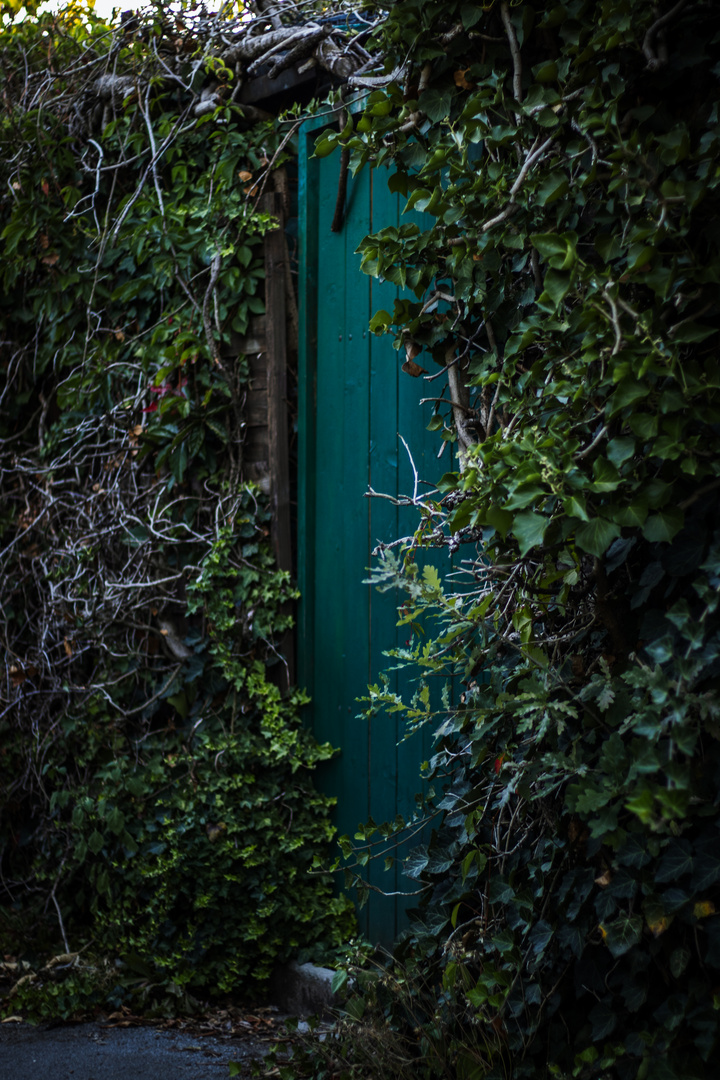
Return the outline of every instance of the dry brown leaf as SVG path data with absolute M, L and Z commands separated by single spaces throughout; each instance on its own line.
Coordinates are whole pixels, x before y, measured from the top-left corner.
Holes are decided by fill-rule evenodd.
M 610 869 L 606 869 L 600 876 L 594 879 L 596 884 L 603 888 L 608 886 L 612 882 L 613 877 L 612 873 Z
M 238 175 L 239 179 L 244 183 L 246 183 L 252 180 L 253 176 L 252 172 L 245 170 L 239 170 Z
M 67 656 L 70 657 L 73 655 L 73 651 L 71 642 L 69 642 L 67 637 L 64 637 L 64 648 Z
M 50 970 L 59 965 L 67 965 L 72 963 L 80 954 L 76 952 L 59 954 L 49 959 L 42 970 Z
M 27 676 L 24 670 L 16 665 L 10 665 L 9 671 L 11 682 L 14 688 L 19 687 L 26 680 Z
M 427 370 L 417 364 L 414 360 L 408 359 L 402 366 L 402 371 L 414 377 L 418 377 L 422 375 L 427 374 Z
M 59 253 L 53 253 L 49 255 L 42 258 L 41 261 L 42 264 L 50 267 L 54 266 L 59 260 Z
M 454 77 L 455 85 L 463 89 L 469 90 L 473 88 L 473 84 L 467 80 L 466 75 L 470 68 L 455 70 Z
M 129 431 L 128 436 L 130 444 L 134 449 L 132 451 L 133 456 L 138 453 L 138 445 L 139 439 L 144 430 L 143 424 L 138 424 Z
M 10 1000 L 17 992 L 21 987 L 30 985 L 37 981 L 38 977 L 36 973 L 32 972 L 22 976 L 15 984 L 7 995 L 7 1000 Z

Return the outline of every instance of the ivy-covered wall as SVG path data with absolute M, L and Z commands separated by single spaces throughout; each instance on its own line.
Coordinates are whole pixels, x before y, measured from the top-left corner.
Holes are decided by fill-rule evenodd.
M 392 656 L 417 680 L 412 701 L 371 686 L 368 712 L 404 711 L 410 727 L 433 723 L 438 750 L 426 768 L 440 796 L 432 839 L 408 860 L 405 870 L 426 893 L 415 925 L 385 972 L 360 965 L 345 1027 L 345 1058 L 360 1075 L 413 1076 L 715 1078 L 720 1047 L 717 986 L 720 973 L 720 753 L 718 745 L 720 514 L 718 323 L 720 316 L 719 13 L 715 4 L 600 0 L 473 3 L 407 1 L 364 5 L 378 20 L 376 65 L 366 79 L 363 106 L 340 133 L 323 136 L 316 153 L 348 149 L 352 168 L 389 165 L 388 181 L 405 206 L 431 215 L 431 228 L 411 223 L 377 230 L 360 244 L 365 270 L 407 288 L 410 295 L 372 318 L 375 333 L 392 333 L 403 360 L 428 369 L 437 406 L 433 428 L 458 447 L 462 469 L 430 478 L 437 488 L 421 498 L 415 540 L 380 557 L 374 579 L 403 591 L 400 620 L 415 637 Z M 455 553 L 455 570 L 439 577 L 416 574 L 414 552 L 432 545 Z M 427 686 L 454 677 L 458 704 L 434 711 Z M 346 839 L 360 864 L 397 825 L 368 826 L 368 848 Z
M 65 1016 L 94 1002 L 149 1004 L 188 991 L 205 995 L 259 986 L 277 961 L 341 940 L 352 928 L 349 902 L 333 897 L 329 876 L 309 872 L 332 836 L 329 799 L 314 791 L 312 769 L 334 751 L 313 741 L 297 718 L 302 692 L 282 693 L 280 640 L 290 623 L 294 589 L 272 559 L 267 496 L 246 478 L 243 458 L 249 366 L 237 344 L 264 307 L 263 236 L 277 224 L 256 203 L 288 152 L 287 129 L 226 101 L 235 75 L 215 58 L 218 29 L 207 15 L 147 13 L 112 29 L 80 5 L 58 14 L 15 19 L 4 13 L 0 37 L 3 101 L 0 117 L 0 486 L 0 643 L 2 654 L 0 785 L 0 932 L 4 952 L 26 959 L 26 978 L 6 1007 Z M 71 954 L 60 980 L 37 968 L 48 952 Z M 221 85 L 208 110 L 200 92 L 210 76 Z M 41 934 L 29 948 L 28 927 L 39 919 Z

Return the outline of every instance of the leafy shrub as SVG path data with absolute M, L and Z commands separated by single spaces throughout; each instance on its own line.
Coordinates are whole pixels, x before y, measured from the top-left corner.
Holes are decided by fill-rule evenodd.
M 273 964 L 314 943 L 325 933 L 334 913 L 344 910 L 327 881 L 322 885 L 308 874 L 313 856 L 333 836 L 328 820 L 328 800 L 311 789 L 309 768 L 332 751 L 307 745 L 287 704 L 278 714 L 274 732 L 265 727 L 266 720 L 257 708 L 238 718 L 234 729 L 219 722 L 203 724 L 190 741 L 183 735 L 148 741 L 138 765 L 120 760 L 102 771 L 102 792 L 95 797 L 73 792 L 72 834 L 77 837 L 74 856 L 87 880 L 96 936 L 121 957 L 135 954 L 149 959 L 177 983 L 223 991 L 267 977 Z M 301 745 L 288 748 L 294 737 Z
M 264 308 L 263 235 L 277 224 L 254 204 L 258 189 L 286 159 L 275 123 L 251 123 L 222 87 L 216 108 L 196 110 L 218 26 L 187 12 L 192 50 L 180 49 L 158 10 L 139 12 L 136 25 L 110 28 L 82 4 L 28 19 L 2 15 L 3 104 L 0 110 L 1 391 L 0 404 L 0 573 L 4 584 L 0 617 L 6 674 L 0 707 L 1 887 L 7 949 L 25 954 L 39 978 L 25 982 L 8 1006 L 66 1015 L 131 993 L 188 1004 L 191 990 L 209 994 L 261 986 L 274 962 L 342 938 L 352 923 L 349 903 L 334 899 L 329 875 L 309 873 L 331 836 L 331 800 L 313 790 L 312 769 L 334 751 L 315 742 L 299 723 L 300 692 L 283 693 L 281 641 L 290 624 L 293 589 L 272 558 L 267 498 L 248 478 L 243 464 L 248 368 L 241 337 Z M 94 942 L 61 978 L 39 976 L 43 966 L 14 928 L 21 915 L 43 922 L 37 952 Z M 125 966 L 107 969 L 107 955 Z
M 426 890 L 422 905 L 381 986 L 363 994 L 375 1028 L 398 1031 L 408 1059 L 387 1068 L 392 1075 L 442 1076 L 446 1063 L 422 1048 L 442 1042 L 456 1075 L 711 1079 L 720 1046 L 717 1000 L 720 924 L 718 696 L 720 548 L 717 337 L 720 314 L 717 46 L 720 22 L 714 6 L 629 3 L 411 3 L 383 8 L 379 36 L 388 74 L 341 134 L 326 137 L 318 152 L 346 145 L 356 165 L 390 163 L 389 183 L 411 209 L 425 211 L 432 223 L 380 229 L 361 243 L 365 269 L 407 289 L 392 310 L 375 313 L 374 332 L 393 332 L 404 359 L 424 349 L 448 374 L 432 425 L 457 451 L 457 464 L 419 504 L 420 524 L 411 545 L 384 553 L 373 573 L 378 586 L 403 590 L 400 618 L 416 635 L 393 659 L 416 676 L 411 700 L 390 693 L 382 680 L 368 692 L 367 712 L 404 711 L 410 729 L 433 722 L 439 742 L 426 772 L 440 788 L 433 837 L 406 861 L 406 872 Z M 450 575 L 418 574 L 415 551 L 442 543 L 456 559 Z M 349 1023 L 342 1028 L 348 1073 L 373 1074 L 361 1047 L 365 1029 Z M 392 837 L 394 825 L 370 825 L 344 848 L 361 868 L 378 838 Z M 440 678 L 452 681 L 442 708 L 429 690 Z M 478 1056 L 478 1027 L 491 1051 Z M 414 1014 L 407 1000 L 426 1002 Z
M 238 573 L 227 563 L 241 522 L 236 522 L 209 554 L 194 591 L 210 596 L 205 613 L 213 622 L 209 648 L 229 689 L 224 706 L 214 708 L 198 697 L 192 705 L 177 700 L 174 708 L 188 715 L 164 732 L 150 733 L 133 753 L 131 747 L 97 770 L 89 785 L 59 792 L 52 802 L 73 844 L 68 873 L 75 869 L 75 888 L 83 880 L 97 938 L 120 957 L 141 958 L 177 984 L 219 992 L 265 980 L 275 964 L 325 939 L 339 943 L 352 926 L 351 903 L 334 897 L 328 875 L 311 875 L 312 863 L 334 834 L 327 815 L 333 800 L 314 791 L 310 774 L 317 763 L 335 753 L 329 745 L 319 746 L 298 720 L 298 708 L 307 701 L 298 690 L 283 698 L 277 686 L 267 681 L 264 662 L 230 659 L 238 610 L 256 606 L 271 627 L 281 625 L 276 606 L 287 594 L 286 575 L 271 569 L 272 559 L 265 546 L 259 567 L 245 567 Z M 193 684 L 185 683 L 184 698 L 192 697 Z

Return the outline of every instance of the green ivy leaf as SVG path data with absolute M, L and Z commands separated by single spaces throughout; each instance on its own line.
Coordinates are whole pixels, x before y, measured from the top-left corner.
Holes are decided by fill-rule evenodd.
M 483 8 L 476 4 L 463 4 L 461 8 L 461 19 L 465 30 L 469 30 L 479 21 L 483 18 L 484 12 Z
M 427 116 L 430 121 L 437 124 L 449 115 L 454 89 L 449 87 L 444 90 L 434 89 L 428 89 L 420 95 L 419 102 L 419 107 Z
M 509 511 L 495 505 L 491 505 L 488 509 L 485 516 L 487 523 L 505 538 L 514 520 L 513 514 Z
M 688 840 L 682 839 L 672 839 L 663 854 L 655 875 L 656 881 L 661 882 L 675 881 L 682 876 L 689 875 L 692 871 L 694 863 L 691 846 Z
M 569 190 L 569 182 L 567 176 L 559 171 L 555 171 L 548 174 L 541 183 L 537 191 L 536 197 L 538 205 L 542 207 L 547 205 L 566 195 Z
M 620 536 L 622 530 L 616 523 L 600 517 L 596 517 L 580 525 L 577 529 L 575 535 L 578 546 L 589 553 L 598 557 L 602 556 L 614 540 Z
M 618 1023 L 618 1014 L 617 1010 L 611 1007 L 607 1002 L 602 1001 L 594 1005 L 589 1014 L 589 1019 L 592 1025 L 592 1034 L 593 1040 L 599 1042 L 609 1037 L 616 1028 Z
M 429 858 L 426 845 L 420 845 L 412 851 L 408 857 L 404 860 L 403 867 L 403 873 L 408 877 L 415 879 L 419 878 L 427 866 Z
M 106 818 L 107 824 L 111 831 L 116 835 L 120 835 L 123 831 L 125 827 L 125 816 L 118 808 L 114 808 Z
M 691 953 L 687 948 L 681 947 L 674 950 L 671 954 L 669 962 L 670 971 L 674 978 L 680 978 L 691 959 Z
M 571 272 L 551 269 L 546 273 L 543 283 L 543 291 L 538 300 L 541 305 L 545 305 L 552 310 L 557 309 L 562 301 L 569 292 L 573 282 L 573 276 Z
M 374 315 L 370 321 L 369 328 L 374 334 L 381 334 L 386 332 L 393 320 L 392 314 L 383 309 L 379 309 Z
M 648 517 L 643 527 L 643 535 L 649 542 L 670 542 L 682 528 L 684 523 L 684 513 L 678 508 L 671 507 Z
M 626 461 L 633 457 L 635 450 L 635 440 L 628 436 L 618 436 L 609 441 L 607 448 L 607 455 L 609 460 L 618 468 Z
M 580 495 L 573 495 L 566 499 L 563 504 L 563 508 L 568 516 L 577 518 L 584 522 L 589 522 L 590 518 L 586 508 L 586 504 L 584 496 Z
M 338 144 L 339 136 L 339 132 L 333 132 L 327 135 L 321 135 L 316 142 L 314 150 L 314 156 L 318 158 L 322 158 L 331 154 L 335 149 Z
M 88 839 L 88 846 L 94 855 L 98 855 L 103 849 L 105 841 L 102 833 L 95 829 Z
M 515 515 L 512 526 L 512 533 L 517 539 L 521 556 L 525 555 L 533 548 L 541 545 L 548 525 L 548 519 L 541 514 L 529 510 L 525 510 Z
M 623 915 L 615 920 L 602 926 L 604 942 L 614 958 L 620 957 L 640 941 L 642 930 L 642 919 L 639 915 L 631 916 Z
M 610 399 L 606 408 L 606 414 L 610 418 L 623 409 L 649 396 L 650 391 L 647 384 L 634 381 L 630 379 L 626 379 L 619 384 L 617 389 Z

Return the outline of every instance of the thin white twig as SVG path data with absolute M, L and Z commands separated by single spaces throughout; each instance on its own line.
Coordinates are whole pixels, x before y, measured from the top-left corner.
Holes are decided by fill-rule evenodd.
M 417 505 L 417 496 L 419 479 L 417 470 L 409 447 L 406 441 L 399 432 L 398 436 L 402 442 L 407 452 L 412 469 L 414 478 L 413 499 L 413 505 Z
M 152 156 L 150 165 L 153 173 L 154 184 L 158 198 L 159 206 L 161 215 L 164 221 L 165 215 L 164 204 L 157 169 L 157 165 L 158 157 L 155 140 L 154 133 L 150 116 L 150 108 L 149 103 L 152 84 L 149 84 L 145 98 L 144 108 L 141 107 L 148 133 Z
M 70 954 L 70 948 L 68 942 L 60 909 L 54 890 L 51 897 L 57 912 L 62 938 L 65 949 L 67 954 Z
M 607 425 L 604 425 L 594 438 L 589 445 L 575 455 L 575 460 L 581 460 L 588 456 L 600 443 L 607 433 L 608 429 Z
M 500 14 L 507 36 L 512 57 L 514 70 L 513 75 L 513 95 L 518 104 L 522 102 L 522 60 L 520 50 L 515 31 L 510 18 L 509 5 L 507 0 L 503 0 L 500 6 Z

